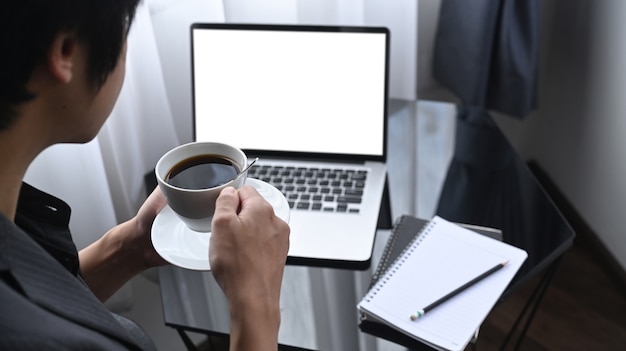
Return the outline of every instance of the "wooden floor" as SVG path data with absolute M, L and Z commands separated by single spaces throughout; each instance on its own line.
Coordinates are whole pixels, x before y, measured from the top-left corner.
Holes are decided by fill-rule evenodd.
M 519 350 L 626 350 L 626 292 L 619 276 L 612 274 L 592 246 L 578 237 L 572 248 L 564 255 L 524 340 L 520 344 Z M 475 346 L 475 350 L 499 350 L 509 329 L 537 283 L 537 279 L 528 284 L 520 291 L 510 296 L 494 309 L 482 327 L 478 341 Z M 517 340 L 515 336 L 504 349 L 513 350 Z

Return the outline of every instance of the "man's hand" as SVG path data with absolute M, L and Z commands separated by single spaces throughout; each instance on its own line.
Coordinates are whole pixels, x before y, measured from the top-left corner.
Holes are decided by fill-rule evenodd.
M 251 187 L 247 186 L 237 190 L 230 188 L 224 189 L 217 200 L 215 213 L 213 219 L 209 258 L 213 274 L 228 299 L 231 316 L 231 350 L 276 350 L 278 330 L 280 319 L 279 299 L 284 267 L 289 247 L 289 225 L 275 215 L 272 206 Z

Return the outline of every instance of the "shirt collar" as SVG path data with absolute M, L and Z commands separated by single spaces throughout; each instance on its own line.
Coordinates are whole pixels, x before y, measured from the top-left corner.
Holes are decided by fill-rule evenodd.
M 15 224 L 23 230 L 51 255 L 64 266 L 74 275 L 78 274 L 79 269 L 78 254 L 69 229 L 69 223 L 71 212 L 69 205 L 60 199 L 37 189 L 24 182 L 20 192 L 15 220 Z

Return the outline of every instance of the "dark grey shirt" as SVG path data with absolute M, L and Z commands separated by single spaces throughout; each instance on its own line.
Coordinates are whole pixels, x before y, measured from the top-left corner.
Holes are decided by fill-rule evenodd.
M 0 214 L 0 350 L 156 350 L 152 342 L 138 325 L 128 319 L 111 313 L 93 294 L 80 276 L 78 254 L 69 230 L 70 207 L 61 200 L 25 184 L 21 190 L 15 223 Z

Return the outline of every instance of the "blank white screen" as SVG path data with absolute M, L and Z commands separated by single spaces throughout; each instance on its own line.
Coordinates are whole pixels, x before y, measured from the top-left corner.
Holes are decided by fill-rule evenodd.
M 382 156 L 384 148 L 386 37 L 381 33 L 238 30 L 206 29 L 195 28 L 193 35 L 195 130 L 197 141 L 213 141 L 229 143 L 245 149 Z

